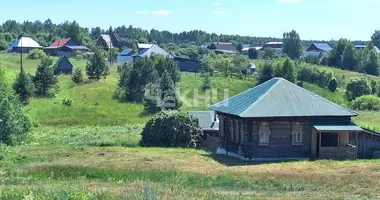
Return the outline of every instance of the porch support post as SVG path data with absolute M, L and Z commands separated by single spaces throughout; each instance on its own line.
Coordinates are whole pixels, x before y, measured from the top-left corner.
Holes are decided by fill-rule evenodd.
M 355 152 L 355 159 L 357 159 L 358 155 L 357 157 L 358 153 L 358 136 L 359 132 L 356 132 L 355 135 L 355 147 L 356 145 Z
M 318 146 L 319 144 L 318 153 L 318 159 L 322 156 L 320 155 L 321 149 L 321 143 L 322 137 L 321 132 L 318 132 L 319 136 L 319 139 L 318 144 L 319 142 Z

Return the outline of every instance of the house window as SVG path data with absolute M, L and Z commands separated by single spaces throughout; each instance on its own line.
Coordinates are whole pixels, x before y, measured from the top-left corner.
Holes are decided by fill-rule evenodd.
M 295 123 L 293 123 L 292 130 L 291 135 L 292 133 L 292 144 L 294 145 L 298 145 L 302 144 L 302 137 L 303 135 L 302 124 L 297 122 Z
M 269 145 L 269 141 L 270 135 L 271 134 L 269 125 L 267 123 L 263 123 L 260 125 L 259 134 L 259 145 Z

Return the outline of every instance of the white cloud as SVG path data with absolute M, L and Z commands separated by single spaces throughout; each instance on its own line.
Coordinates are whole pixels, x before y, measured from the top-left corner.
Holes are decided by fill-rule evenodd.
M 224 10 L 219 10 L 212 12 L 216 15 L 224 15 L 225 14 Z
M 147 15 L 150 13 L 147 11 L 136 11 L 135 13 L 139 15 Z
M 277 3 L 282 4 L 295 4 L 300 3 L 304 0 L 277 0 Z
M 153 13 L 151 14 L 158 15 L 168 15 L 171 13 L 167 10 L 156 10 L 151 12 Z
M 216 2 L 215 4 L 214 2 L 214 6 L 220 6 L 222 4 L 220 2 Z

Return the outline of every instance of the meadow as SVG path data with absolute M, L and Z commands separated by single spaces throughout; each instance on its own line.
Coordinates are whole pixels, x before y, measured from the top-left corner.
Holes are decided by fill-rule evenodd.
M 9 147 L 0 146 L 0 199 L 161 199 L 380 199 L 380 160 L 332 161 L 303 161 L 279 163 L 250 163 L 222 156 L 216 156 L 202 150 L 161 148 L 139 148 L 140 134 L 145 122 L 152 116 L 144 114 L 142 104 L 123 103 L 113 98 L 118 78 L 115 64 L 111 69 L 111 74 L 104 80 L 81 85 L 72 84 L 70 75 L 59 75 L 59 89 L 54 97 L 46 98 L 33 97 L 25 109 L 34 121 L 34 128 L 28 135 L 13 138 L 17 145 Z M 201 90 L 203 79 L 199 74 L 189 73 L 181 73 L 180 93 L 184 104 L 181 111 L 200 110 L 207 110 L 207 104 L 222 100 L 225 94 L 224 89 L 228 90 L 229 97 L 256 85 L 254 76 L 240 80 L 233 78 L 211 77 L 212 86 L 215 91 L 210 99 L 194 102 L 194 96 L 205 96 L 205 92 Z M 344 87 L 350 77 L 363 76 L 358 73 L 332 69 L 339 82 L 339 89 L 334 93 L 309 83 L 304 83 L 304 88 L 344 106 L 348 106 L 349 102 L 344 97 Z M 11 82 L 16 76 L 20 66 L 19 55 L 0 52 L 0 67 L 6 70 L 8 81 Z M 354 121 L 362 126 L 380 130 L 380 112 L 363 111 Z M 24 69 L 31 73 L 35 71 L 38 61 L 24 58 Z M 71 59 L 74 67 L 84 69 L 87 61 Z M 70 108 L 62 105 L 63 99 L 70 99 L 74 102 Z

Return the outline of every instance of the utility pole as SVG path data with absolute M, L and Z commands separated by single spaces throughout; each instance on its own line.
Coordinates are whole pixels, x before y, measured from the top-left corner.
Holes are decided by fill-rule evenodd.
M 22 37 L 20 37 L 19 40 L 21 40 L 21 49 L 20 60 L 21 68 L 20 66 L 20 71 L 24 70 L 23 69 L 23 48 L 22 41 Z

